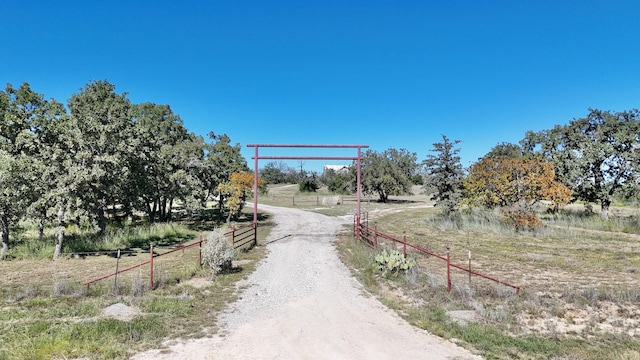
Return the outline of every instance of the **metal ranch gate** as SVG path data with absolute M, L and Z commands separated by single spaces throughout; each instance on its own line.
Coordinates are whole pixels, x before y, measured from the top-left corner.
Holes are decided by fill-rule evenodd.
M 254 187 L 253 191 L 254 197 L 253 212 L 253 222 L 255 227 L 257 227 L 258 195 L 258 161 L 261 160 L 351 160 L 357 162 L 357 209 L 356 216 L 358 225 L 360 224 L 361 214 L 361 160 L 362 158 L 361 149 L 370 147 L 367 145 L 334 145 L 312 144 L 248 144 L 247 147 L 254 147 L 254 155 L 250 158 L 254 160 Z M 357 149 L 357 156 L 259 156 L 259 148 L 309 148 L 324 149 L 353 148 Z

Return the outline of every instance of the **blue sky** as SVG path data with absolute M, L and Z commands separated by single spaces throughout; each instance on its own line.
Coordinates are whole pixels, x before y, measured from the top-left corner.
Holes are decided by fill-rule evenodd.
M 115 85 L 117 92 L 127 92 L 133 103 L 150 102 L 170 105 L 190 130 L 202 136 L 211 131 L 228 134 L 234 143 L 240 143 L 247 158 L 253 154 L 247 143 L 294 144 L 366 144 L 375 151 L 403 147 L 424 160 L 443 133 L 452 140 L 458 139 L 462 164 L 466 167 L 501 141 L 517 143 L 528 130 L 539 131 L 587 115 L 588 108 L 621 111 L 640 107 L 640 1 L 476 1 L 163 1 L 25 1 L 4 2 L 0 11 L 0 81 L 17 86 L 26 81 L 38 92 L 63 102 L 92 80 L 107 80 Z M 354 150 L 324 151 L 264 150 L 260 154 L 354 156 Z M 306 170 L 317 170 L 323 163 L 316 161 L 303 164 Z

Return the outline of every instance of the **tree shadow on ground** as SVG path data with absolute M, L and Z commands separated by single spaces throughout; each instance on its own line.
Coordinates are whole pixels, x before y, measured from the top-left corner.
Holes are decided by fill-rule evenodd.
M 194 218 L 185 218 L 180 220 L 180 222 L 187 226 L 191 230 L 202 232 L 209 231 L 226 225 L 227 218 L 227 214 L 219 211 L 218 209 L 207 209 L 206 216 Z M 253 223 L 253 213 L 243 212 L 236 218 L 231 218 L 232 223 L 236 224 L 236 227 L 247 225 Z M 264 213 L 258 212 L 257 219 L 259 223 L 269 220 L 271 215 Z
M 401 199 L 387 199 L 386 203 L 385 201 L 384 203 L 391 204 L 410 204 L 423 203 L 424 201 L 415 200 Z M 381 203 L 383 203 L 383 202 L 379 200 L 376 202 Z

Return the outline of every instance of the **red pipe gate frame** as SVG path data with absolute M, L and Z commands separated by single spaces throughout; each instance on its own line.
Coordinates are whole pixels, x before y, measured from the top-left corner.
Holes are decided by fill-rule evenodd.
M 357 225 L 360 225 L 361 207 L 361 149 L 370 147 L 367 145 L 329 145 L 315 144 L 316 145 L 307 144 L 248 144 L 247 147 L 254 147 L 254 156 L 251 157 L 254 161 L 254 187 L 253 191 L 254 195 L 253 218 L 254 228 L 257 228 L 257 215 L 258 193 L 258 160 L 264 159 L 275 160 L 356 160 L 357 162 Z M 329 157 L 317 156 L 259 156 L 258 151 L 259 147 L 282 148 L 357 148 L 357 157 L 343 157 L 333 156 Z M 359 239 L 359 229 L 357 236 Z

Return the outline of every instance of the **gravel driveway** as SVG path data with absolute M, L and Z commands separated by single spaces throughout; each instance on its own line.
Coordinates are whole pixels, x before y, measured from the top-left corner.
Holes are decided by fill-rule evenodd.
M 243 284 L 246 288 L 237 301 L 229 306 L 220 318 L 221 332 L 214 337 L 182 341 L 171 341 L 164 350 L 153 350 L 133 356 L 134 360 L 159 359 L 406 359 L 481 359 L 452 343 L 414 328 L 363 290 L 339 259 L 333 244 L 336 234 L 343 225 L 351 223 L 352 217 L 337 218 L 295 209 L 259 205 L 261 209 L 272 213 L 276 224 L 267 240 L 269 253 Z

